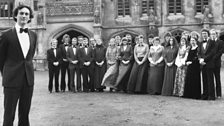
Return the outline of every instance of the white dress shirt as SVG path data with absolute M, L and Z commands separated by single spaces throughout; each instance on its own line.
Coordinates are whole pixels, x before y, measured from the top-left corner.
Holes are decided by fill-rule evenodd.
M 17 34 L 20 44 L 24 57 L 25 59 L 26 57 L 30 47 L 30 41 L 28 33 L 23 32 L 21 33 L 20 34 L 20 29 L 21 27 L 16 23 L 15 27 L 16 29 Z
M 73 52 L 75 56 L 76 54 L 76 49 L 77 48 L 73 47 Z
M 87 56 L 87 54 L 88 48 L 85 47 L 85 50 Z
M 204 44 L 203 42 L 203 48 L 206 49 L 207 43 L 206 41 Z
M 53 50 L 55 58 L 57 56 L 56 53 L 56 49 L 54 48 Z

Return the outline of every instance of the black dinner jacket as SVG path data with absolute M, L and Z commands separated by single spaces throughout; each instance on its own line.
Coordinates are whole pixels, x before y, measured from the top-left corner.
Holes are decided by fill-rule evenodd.
M 23 81 L 24 75 L 26 76 L 29 87 L 34 85 L 34 73 L 33 62 L 32 62 L 35 51 L 37 38 L 36 34 L 32 31 L 28 30 L 28 34 L 30 39 L 30 47 L 26 57 L 24 59 L 24 57 L 16 31 L 15 27 L 12 28 L 3 32 L 0 38 L 0 70 L 2 74 L 3 80 L 2 78 L 2 83 L 4 87 L 20 87 L 22 86 L 24 82 Z
M 93 49 L 90 47 L 89 46 L 87 50 L 87 54 L 86 54 L 84 46 L 83 48 L 80 48 L 80 54 L 79 52 L 80 56 L 80 67 L 83 68 L 84 66 L 84 62 L 91 62 L 90 66 L 92 66 L 92 63 L 94 59 L 93 53 Z
M 79 54 L 80 56 L 79 51 L 79 47 L 76 47 L 76 51 L 74 54 L 73 47 L 72 46 L 68 48 L 67 53 L 67 58 L 69 62 L 69 68 L 71 69 L 75 68 L 79 68 L 80 63 Z M 78 62 L 79 63 L 75 64 L 70 63 L 75 60 L 78 60 Z
M 223 41 L 219 39 L 215 40 L 217 41 L 214 41 L 216 45 L 216 49 L 217 49 L 215 54 L 214 57 L 215 67 L 221 67 L 221 57 L 224 51 L 224 41 Z
M 199 44 L 198 52 L 199 58 L 203 58 L 205 63 L 206 63 L 206 67 L 209 68 L 214 68 L 214 58 L 213 58 L 216 52 L 217 48 L 216 49 L 216 44 L 211 40 L 209 39 L 207 42 L 207 44 L 205 49 L 203 48 L 203 44 L 202 42 L 200 43 Z
M 63 59 L 67 59 L 67 53 L 65 47 L 65 46 L 66 45 L 62 44 L 60 45 L 59 46 L 60 50 L 61 48 L 62 57 Z M 68 46 L 69 49 L 70 45 L 70 43 Z M 67 51 L 68 51 L 68 50 L 67 49 Z
M 47 55 L 48 67 L 51 68 L 55 65 L 52 64 L 55 62 L 59 62 L 59 67 L 62 62 L 62 57 L 61 50 L 58 48 L 56 48 L 56 56 L 55 58 L 54 51 L 53 50 L 55 49 L 50 48 L 52 49 L 48 49 L 47 51 Z

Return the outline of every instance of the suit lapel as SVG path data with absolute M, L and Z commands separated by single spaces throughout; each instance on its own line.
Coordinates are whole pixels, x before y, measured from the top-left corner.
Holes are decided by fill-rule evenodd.
M 28 33 L 30 42 L 30 46 L 28 52 L 26 56 L 27 59 L 31 54 L 33 47 L 34 43 L 33 45 L 34 41 L 34 37 L 30 30 L 28 30 Z
M 12 38 L 13 40 L 11 41 L 15 42 L 15 46 L 18 50 L 18 53 L 19 51 L 21 55 L 24 59 L 23 51 L 22 53 L 22 48 L 20 43 L 18 37 L 15 27 L 12 29 Z
M 210 41 L 208 40 L 205 50 L 205 54 L 206 53 L 210 45 Z

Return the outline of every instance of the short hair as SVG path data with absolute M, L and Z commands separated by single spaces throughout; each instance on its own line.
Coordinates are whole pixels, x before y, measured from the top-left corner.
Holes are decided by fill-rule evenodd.
M 62 38 L 62 42 L 64 42 L 64 39 L 68 37 L 69 37 L 70 40 L 70 36 L 68 34 L 64 34 Z
M 210 33 L 208 29 L 203 29 L 202 28 L 201 33 L 203 32 L 207 32 L 208 36 L 210 36 Z
M 139 35 L 138 39 L 139 38 L 145 39 L 144 38 L 144 36 L 143 35 Z
M 217 36 L 217 31 L 214 29 L 212 29 L 209 31 L 211 35 L 211 32 L 215 32 Z
M 78 36 L 78 39 L 83 38 L 83 36 Z
M 83 40 L 85 40 L 89 41 L 90 40 L 86 37 L 84 37 Z
M 153 34 L 149 34 L 148 37 L 149 38 L 154 38 L 154 35 Z
M 112 43 L 115 44 L 115 38 L 111 38 L 109 41 L 108 45 L 111 46 Z
M 156 37 L 154 37 L 153 41 L 158 40 L 160 43 L 160 39 L 157 35 Z
M 114 37 L 116 38 L 114 39 L 119 39 L 117 38 L 121 39 L 122 38 L 118 35 Z
M 189 38 L 192 39 L 193 39 L 197 42 L 198 42 L 198 38 L 194 37 Z
M 58 40 L 54 38 L 52 40 L 51 38 L 50 44 L 54 43 L 52 42 L 57 42 L 58 44 Z
M 76 37 L 73 37 L 72 40 L 74 39 L 78 40 L 77 39 Z
M 123 42 L 124 41 L 128 41 L 126 37 L 123 37 L 121 41 Z
M 164 37 L 165 38 L 167 36 L 171 37 L 173 35 L 169 32 L 167 32 Z
M 197 36 L 196 40 L 197 38 L 197 42 L 200 36 L 200 34 L 198 32 L 194 31 L 193 30 L 190 34 L 190 38 L 191 37 L 194 35 L 195 35 Z
M 14 9 L 13 14 L 13 18 L 15 22 L 17 22 L 17 18 L 16 17 L 18 14 L 19 10 L 24 9 L 22 8 L 27 8 L 30 12 L 30 20 L 27 22 L 30 23 L 31 21 L 31 20 L 34 16 L 33 17 L 33 12 L 31 8 L 28 6 L 24 5 L 20 5 Z

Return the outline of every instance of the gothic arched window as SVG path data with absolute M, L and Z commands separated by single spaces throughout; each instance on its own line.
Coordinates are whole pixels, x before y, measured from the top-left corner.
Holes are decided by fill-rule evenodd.
M 176 30 L 172 32 L 172 36 L 174 36 L 179 44 L 180 42 L 180 41 L 183 31 L 181 30 Z

